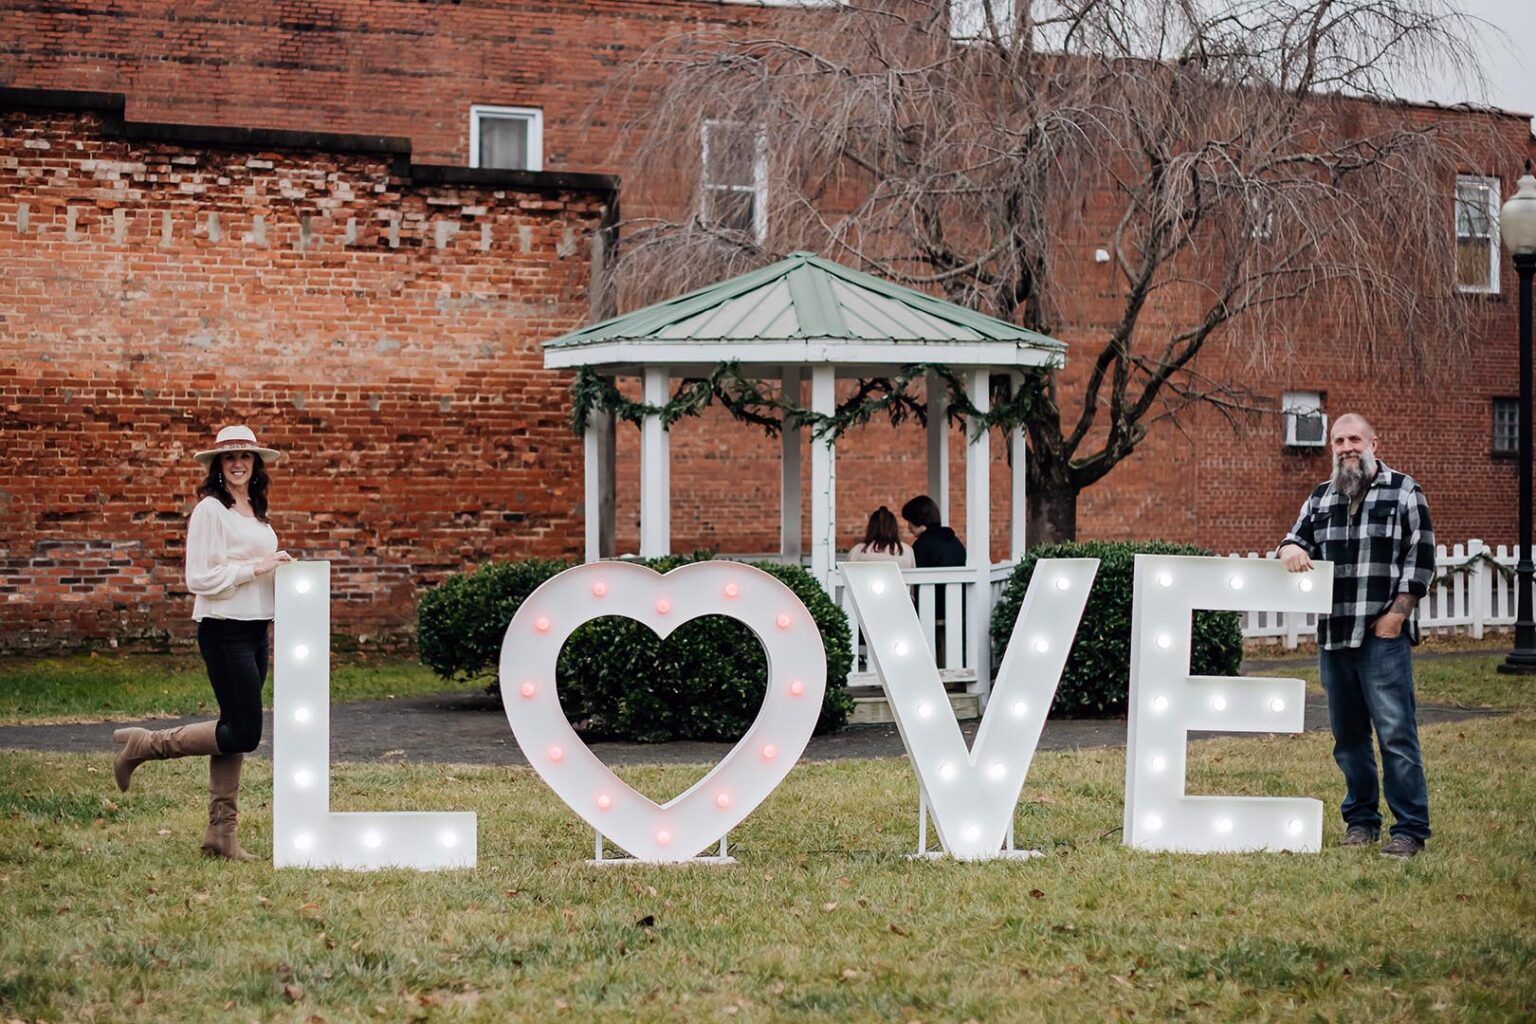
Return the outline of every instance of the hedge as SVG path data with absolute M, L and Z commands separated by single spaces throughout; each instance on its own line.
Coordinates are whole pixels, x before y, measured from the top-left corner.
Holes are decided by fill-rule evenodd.
M 1052 706 L 1052 715 L 1070 718 L 1123 716 L 1128 704 L 1133 575 L 1135 554 L 1212 555 L 1206 548 L 1155 541 L 1139 542 L 1066 542 L 1034 548 L 1014 569 L 994 610 L 991 626 L 992 644 L 998 660 L 1002 658 L 1035 566 L 1043 558 L 1098 558 L 1101 563 Z M 1236 612 L 1197 611 L 1193 618 L 1191 669 L 1194 675 L 1237 675 L 1243 653 L 1240 617 Z
M 645 626 L 625 618 L 605 616 L 584 624 L 568 639 L 558 662 L 560 702 L 569 721 L 588 738 L 660 742 L 678 739 L 730 741 L 743 735 L 759 713 L 767 683 L 767 662 L 761 644 L 743 623 L 725 616 L 705 616 L 678 627 L 664 642 Z M 418 614 L 418 644 L 422 662 L 443 678 L 461 681 L 495 676 L 505 629 L 523 600 L 539 585 L 569 566 L 559 561 L 529 560 L 488 564 L 473 572 L 454 575 L 422 596 Z M 817 625 L 827 654 L 827 686 L 816 732 L 832 731 L 844 725 L 854 703 L 845 688 L 851 660 L 848 618 L 802 567 L 767 563 L 748 563 L 779 578 L 805 603 Z M 636 561 L 659 572 L 711 557 L 706 551 L 688 555 Z

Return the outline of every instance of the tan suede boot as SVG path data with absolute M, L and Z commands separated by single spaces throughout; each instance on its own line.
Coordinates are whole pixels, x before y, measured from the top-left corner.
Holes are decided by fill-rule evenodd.
M 218 754 L 210 758 L 210 789 L 209 822 L 202 846 L 205 855 L 238 860 L 251 860 L 256 859 L 241 847 L 236 837 L 238 816 L 237 797 L 244 754 Z
M 133 771 L 145 761 L 190 756 L 215 755 L 219 753 L 216 738 L 217 721 L 209 721 L 153 732 L 142 728 L 134 727 L 116 730 L 112 739 L 122 747 L 115 758 L 113 768 L 116 782 L 121 791 L 128 791 Z

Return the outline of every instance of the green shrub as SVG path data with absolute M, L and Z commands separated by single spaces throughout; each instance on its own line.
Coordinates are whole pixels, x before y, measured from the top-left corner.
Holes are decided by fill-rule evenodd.
M 1001 660 L 1037 561 L 1043 558 L 1099 558 L 1100 566 L 1053 703 L 1052 714 L 1062 717 L 1110 717 L 1125 714 L 1128 701 L 1133 578 L 1135 554 L 1212 555 L 1211 550 L 1150 540 L 1146 542 L 1069 542 L 1038 547 L 1017 565 L 995 607 L 991 627 L 993 648 Z M 1194 675 L 1236 675 L 1243 656 L 1240 618 L 1237 612 L 1196 611 L 1193 618 L 1191 669 Z
M 759 641 L 743 623 L 725 616 L 706 616 L 681 625 L 663 642 L 648 628 L 632 620 L 609 616 L 587 622 L 570 637 L 561 653 L 557 670 L 562 710 L 577 729 L 590 737 L 660 742 L 676 739 L 723 741 L 743 736 L 760 710 L 767 682 L 766 656 Z M 540 584 L 567 567 L 567 563 L 534 560 L 490 564 L 470 573 L 453 576 L 421 598 L 417 641 L 423 662 L 444 678 L 461 679 L 495 675 L 506 626 L 524 599 Z M 853 703 L 845 687 L 851 661 L 848 619 L 807 571 L 797 566 L 752 563 L 783 581 L 807 606 L 821 634 L 827 657 L 827 688 L 816 731 L 832 731 L 844 725 Z M 711 556 L 702 552 L 639 562 L 661 573 Z

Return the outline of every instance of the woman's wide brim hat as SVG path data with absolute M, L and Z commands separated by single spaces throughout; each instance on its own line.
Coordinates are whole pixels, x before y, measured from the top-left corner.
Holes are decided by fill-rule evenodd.
M 251 429 L 241 424 L 223 427 L 217 434 L 214 448 L 195 453 L 196 461 L 206 466 L 212 462 L 215 457 L 229 452 L 250 451 L 260 456 L 264 462 L 270 464 L 279 461 L 282 457 L 280 452 L 260 445 Z

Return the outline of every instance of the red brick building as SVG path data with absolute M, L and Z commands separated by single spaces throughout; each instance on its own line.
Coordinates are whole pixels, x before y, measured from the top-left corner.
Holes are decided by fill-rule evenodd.
M 0 480 L 0 647 L 115 636 L 186 634 L 179 547 L 197 478 L 188 457 L 223 422 L 251 421 L 267 442 L 295 452 L 276 488 L 275 523 L 285 546 L 336 562 L 339 627 L 365 635 L 409 628 L 419 587 L 483 559 L 581 552 L 580 443 L 566 426 L 568 377 L 542 370 L 538 344 L 591 318 L 591 236 L 617 209 L 615 145 L 652 98 L 646 87 L 605 90 L 619 68 L 674 33 L 747 31 L 767 15 L 758 6 L 688 0 L 376 2 L 181 3 L 164 0 L 89 11 L 34 3 L 0 11 L 0 84 L 24 90 L 117 93 L 124 98 L 11 92 L 0 105 L 0 431 L 8 456 Z M 1513 541 L 1514 462 L 1494 446 L 1506 438 L 1516 365 L 1514 303 L 1506 272 L 1502 291 L 1465 296 L 1481 314 L 1476 355 L 1429 385 L 1391 367 L 1364 372 L 1326 316 L 1286 364 L 1251 368 L 1239 350 L 1215 343 L 1203 358 L 1212 374 L 1231 366 L 1261 395 L 1317 394 L 1330 415 L 1356 408 L 1377 422 L 1387 462 L 1416 476 L 1428 491 L 1442 540 Z M 1286 444 L 1280 416 L 1239 437 L 1218 416 L 1194 415 L 1184 431 L 1162 428 L 1080 501 L 1079 536 L 1194 540 L 1223 551 L 1269 546 L 1328 464 L 1323 450 Z M 769 551 L 777 546 L 778 443 L 715 415 L 673 428 L 674 550 Z M 868 509 L 924 490 L 923 431 L 870 427 L 840 449 L 838 513 L 845 543 L 856 541 Z M 1493 118 L 1507 146 L 1468 172 L 1507 192 L 1531 143 L 1525 118 Z M 635 431 L 619 429 L 618 550 L 636 549 Z M 1067 343 L 1092 341 L 1106 314 L 1094 303 L 1110 272 L 1084 260 L 1080 306 L 1058 334 Z M 992 555 L 1005 556 L 1007 467 L 996 444 Z M 506 147 L 530 172 L 465 170 L 481 147 Z M 654 182 L 625 182 L 625 212 L 666 189 Z M 952 520 L 963 524 L 961 479 L 951 474 Z M 1417 108 L 1412 116 L 1448 120 L 1485 115 Z M 1083 368 L 1069 353 L 1068 389 Z

